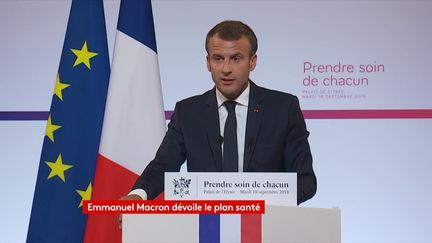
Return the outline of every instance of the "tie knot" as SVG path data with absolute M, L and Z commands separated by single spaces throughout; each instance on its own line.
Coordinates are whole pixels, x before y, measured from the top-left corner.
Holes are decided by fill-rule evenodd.
M 233 112 L 235 111 L 235 107 L 237 103 L 236 101 L 229 100 L 227 101 L 226 101 L 223 103 L 226 108 L 227 108 L 228 112 Z

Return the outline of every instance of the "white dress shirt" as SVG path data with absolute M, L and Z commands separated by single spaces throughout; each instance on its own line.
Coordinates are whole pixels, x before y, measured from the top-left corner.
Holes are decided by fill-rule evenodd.
M 243 172 L 244 156 L 245 137 L 246 125 L 248 106 L 250 87 L 249 82 L 247 88 L 242 92 L 238 98 L 234 100 L 238 103 L 235 107 L 236 118 L 237 124 L 237 133 L 238 155 L 238 166 L 239 172 Z M 228 114 L 227 108 L 222 104 L 228 99 L 222 95 L 222 93 L 216 88 L 216 95 L 218 106 L 219 119 L 220 129 L 220 133 L 223 137 L 225 124 Z M 223 152 L 223 145 L 222 147 L 222 154 Z

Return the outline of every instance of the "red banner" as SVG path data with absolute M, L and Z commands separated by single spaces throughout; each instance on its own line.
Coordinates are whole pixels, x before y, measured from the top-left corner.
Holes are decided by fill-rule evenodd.
M 83 213 L 86 214 L 265 214 L 265 205 L 264 200 L 189 200 L 185 201 L 181 200 L 157 201 L 131 201 L 109 200 L 85 200 L 83 203 Z

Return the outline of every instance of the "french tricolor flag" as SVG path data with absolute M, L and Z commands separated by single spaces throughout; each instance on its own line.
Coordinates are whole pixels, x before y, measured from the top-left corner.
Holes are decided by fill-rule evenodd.
M 122 0 L 121 2 L 109 86 L 105 114 L 92 194 L 92 199 L 116 199 L 127 194 L 138 176 L 153 157 L 166 131 L 166 127 L 162 96 L 151 2 L 150 0 Z M 110 215 L 89 215 L 86 227 L 85 242 L 121 242 L 121 233 L 119 229 L 116 216 Z
M 261 215 L 234 215 L 228 214 L 212 215 L 199 215 L 199 243 L 217 243 L 221 242 L 244 243 L 262 243 L 262 225 Z
M 251 215 L 227 214 L 210 214 L 206 215 L 186 214 L 155 214 L 139 215 L 127 214 L 123 216 L 123 242 L 150 242 L 154 243 L 159 242 L 185 242 L 190 243 L 194 242 L 199 243 L 251 243 L 274 242 L 274 237 L 263 237 L 262 232 L 266 227 L 262 224 L 263 216 L 258 214 Z M 286 228 L 285 224 L 282 228 Z

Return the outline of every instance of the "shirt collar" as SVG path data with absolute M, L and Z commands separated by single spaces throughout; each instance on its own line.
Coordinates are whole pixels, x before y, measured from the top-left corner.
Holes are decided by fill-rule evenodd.
M 238 104 L 239 105 L 247 107 L 248 105 L 250 89 L 250 84 L 248 81 L 248 84 L 246 88 L 234 101 L 236 101 Z M 216 88 L 216 96 L 218 105 L 218 109 L 225 101 L 230 100 L 227 98 L 219 91 L 217 87 Z

